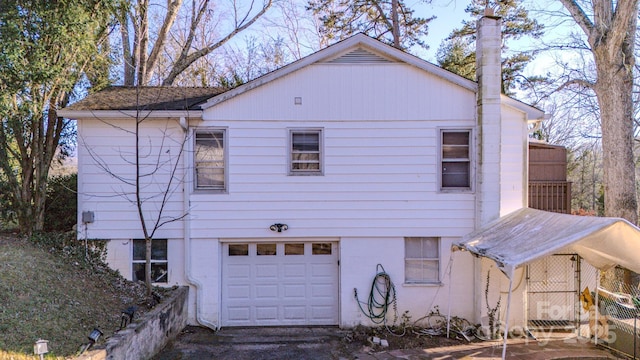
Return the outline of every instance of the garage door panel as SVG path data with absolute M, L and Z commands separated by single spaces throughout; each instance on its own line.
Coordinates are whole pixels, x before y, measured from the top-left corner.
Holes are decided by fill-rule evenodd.
M 273 320 L 274 321 L 278 319 L 278 307 L 276 306 L 256 306 L 256 319 L 259 321 Z
M 313 316 L 314 319 L 331 319 L 333 315 L 333 307 L 331 306 L 313 306 L 311 309 Z
M 284 267 L 284 276 L 287 278 L 305 278 L 306 266 L 307 265 L 303 262 L 298 262 L 300 263 L 292 264 L 285 264 Z M 285 256 L 285 261 L 288 260 Z
M 257 278 L 266 279 L 277 279 L 278 275 L 278 265 L 276 264 L 271 264 L 269 265 L 257 265 L 255 266 L 256 270 L 256 276 Z
M 306 298 L 306 285 L 302 284 L 297 284 L 293 285 L 283 285 L 284 291 L 284 299 L 302 299 Z
M 323 285 L 312 285 L 311 288 L 312 296 L 315 298 L 326 298 L 333 299 L 334 295 L 334 288 L 332 284 L 327 284 Z
M 256 292 L 256 299 L 261 300 L 276 299 L 277 301 L 278 297 L 278 286 L 274 284 L 272 285 L 257 285 L 255 286 Z
M 228 297 L 231 299 L 237 299 L 242 300 L 246 299 L 250 297 L 251 289 L 250 285 L 246 284 L 248 285 L 234 285 L 230 286 L 227 288 L 228 292 Z
M 304 306 L 298 305 L 296 306 L 283 306 L 284 314 L 284 319 L 295 320 L 304 320 L 306 317 L 306 307 Z
M 243 278 L 250 279 L 251 275 L 251 266 L 246 264 L 229 264 L 228 272 L 228 276 L 232 278 Z
M 251 310 L 249 306 L 244 306 L 246 307 L 228 307 L 227 309 L 227 313 L 231 321 L 242 322 L 242 321 L 247 322 L 249 322 L 250 318 L 250 314 Z
M 222 300 L 222 326 L 318 325 L 334 325 L 338 323 L 338 284 L 337 243 L 315 243 L 300 241 L 301 242 L 271 244 L 251 243 L 223 245 Z
M 318 278 L 322 277 L 329 278 L 333 277 L 335 264 L 329 264 L 325 263 L 323 264 L 310 264 L 311 270 L 311 275 L 314 277 Z

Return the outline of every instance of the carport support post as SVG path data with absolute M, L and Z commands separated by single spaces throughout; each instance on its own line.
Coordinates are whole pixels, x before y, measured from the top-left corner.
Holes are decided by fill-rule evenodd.
M 512 290 L 514 270 L 512 269 L 508 273 L 509 281 L 509 287 L 507 301 L 507 306 L 505 320 L 505 325 L 503 345 L 502 356 L 502 360 L 506 360 L 506 353 L 507 343 L 509 328 L 510 306 L 511 304 Z
M 598 317 L 599 313 L 599 292 L 600 282 L 601 272 L 598 268 L 596 280 L 595 299 L 595 326 L 594 333 L 595 331 L 594 344 L 597 345 L 598 343 L 598 335 L 599 321 Z M 604 326 L 603 329 L 604 331 Z
M 447 338 L 451 337 L 450 336 L 450 331 L 451 309 L 451 299 L 452 277 L 452 273 L 453 255 L 453 251 L 450 255 L 449 266 L 449 272 L 448 276 L 449 280 L 448 287 L 448 299 L 447 320 Z

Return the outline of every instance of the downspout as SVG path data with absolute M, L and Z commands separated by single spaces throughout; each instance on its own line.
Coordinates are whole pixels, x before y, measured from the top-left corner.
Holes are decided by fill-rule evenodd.
M 184 250 L 185 278 L 188 285 L 193 287 L 196 297 L 195 306 L 195 317 L 198 324 L 216 331 L 218 328 L 217 324 L 210 322 L 203 317 L 202 305 L 204 301 L 201 299 L 202 295 L 202 285 L 200 281 L 192 275 L 191 268 L 191 248 L 190 225 L 190 215 L 188 212 L 190 208 L 190 203 L 188 186 L 192 183 L 192 178 L 189 163 L 187 156 L 183 156 L 184 168 L 183 199 L 183 214 L 185 214 L 183 221 Z M 183 146 L 187 146 L 188 149 L 191 150 L 191 146 L 188 145 L 189 129 L 188 121 L 185 117 L 181 117 L 179 123 L 184 132 L 185 140 Z M 191 151 L 185 153 L 192 153 Z

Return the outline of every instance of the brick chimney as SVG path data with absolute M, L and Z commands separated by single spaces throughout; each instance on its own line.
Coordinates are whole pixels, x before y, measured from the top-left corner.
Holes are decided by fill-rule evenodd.
M 487 9 L 484 16 L 477 22 L 476 63 L 476 72 L 478 85 L 477 98 L 477 140 L 476 203 L 476 228 L 484 225 L 500 216 L 501 194 L 501 124 L 501 19 L 493 15 L 492 9 Z

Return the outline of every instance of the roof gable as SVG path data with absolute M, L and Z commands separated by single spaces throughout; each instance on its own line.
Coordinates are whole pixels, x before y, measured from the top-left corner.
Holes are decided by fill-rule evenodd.
M 383 43 L 364 34 L 360 33 L 330 46 L 244 84 L 228 91 L 213 97 L 202 106 L 203 110 L 278 79 L 303 68 L 316 63 L 331 64 L 364 64 L 387 63 L 404 63 L 420 69 L 454 84 L 475 92 L 478 88 L 476 83 L 403 51 L 392 47 Z

